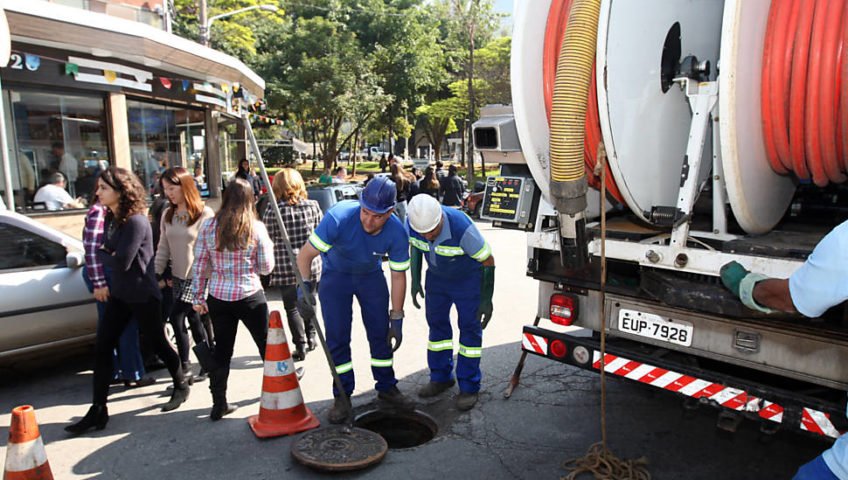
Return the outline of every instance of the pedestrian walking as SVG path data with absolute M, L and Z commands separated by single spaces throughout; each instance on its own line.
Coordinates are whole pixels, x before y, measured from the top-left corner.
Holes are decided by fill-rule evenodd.
M 440 189 L 439 194 L 442 198 L 442 204 L 446 206 L 457 207 L 462 205 L 463 194 L 465 190 L 464 185 L 460 177 L 456 175 L 457 171 L 457 167 L 453 164 L 449 166 L 447 176 L 440 181 Z
M 274 267 L 273 245 L 263 224 L 256 218 L 253 202 L 253 187 L 242 178 L 236 178 L 227 185 L 219 212 L 201 225 L 195 247 L 192 288 L 193 308 L 198 314 L 210 314 L 215 334 L 214 364 L 209 372 L 210 386 L 213 402 L 210 419 L 216 421 L 235 410 L 235 406 L 227 403 L 226 392 L 231 360 L 239 321 L 245 324 L 261 356 L 264 360 L 269 313 L 266 300 L 259 275 L 268 275 Z
M 415 181 L 414 176 L 410 173 L 405 171 L 399 163 L 396 162 L 391 165 L 391 180 L 395 183 L 397 192 L 394 211 L 403 225 L 406 219 L 407 202 L 411 196 L 411 187 Z
M 381 173 L 385 173 L 388 166 L 389 165 L 385 153 L 382 153 L 379 161 L 379 165 L 381 172 Z
M 304 318 L 297 309 L 297 284 L 295 275 L 296 261 L 288 255 L 281 230 L 278 224 L 273 207 L 269 204 L 262 219 L 274 244 L 275 265 L 269 279 L 269 286 L 279 288 L 284 305 L 295 351 L 291 357 L 297 362 L 305 359 L 306 353 L 315 349 L 317 345 L 314 315 Z M 284 168 L 274 176 L 272 191 L 277 199 L 280 212 L 295 258 L 323 217 L 318 201 L 308 199 L 305 184 L 299 172 L 291 168 Z M 303 278 L 317 286 L 321 273 L 321 259 L 317 257 L 312 262 L 310 275 Z
M 418 181 L 418 194 L 426 194 L 431 196 L 438 200 L 439 198 L 440 183 L 436 174 L 432 167 L 426 167 L 423 178 Z
M 107 302 L 98 300 L 108 295 L 109 289 L 110 273 L 98 258 L 97 251 L 103 245 L 104 228 L 108 209 L 98 202 L 96 192 L 92 196 L 93 203 L 86 214 L 82 238 L 85 254 L 85 267 L 83 271 L 83 278 L 89 290 L 95 296 L 98 315 L 98 325 L 103 322 L 104 315 Z M 139 339 L 138 324 L 135 318 L 131 318 L 120 337 L 118 345 L 113 351 L 113 373 L 111 378 L 113 382 L 123 382 L 126 387 L 137 387 L 150 385 L 156 381 L 150 377 L 144 377 L 145 373 L 144 365 L 140 349 Z
M 196 344 L 210 346 L 207 332 L 212 328 L 203 324 L 201 317 L 192 307 L 190 271 L 194 261 L 194 248 L 200 227 L 204 221 L 213 217 L 214 213 L 210 208 L 204 206 L 194 180 L 190 173 L 182 167 L 174 167 L 165 171 L 160 178 L 161 187 L 168 202 L 160 223 L 160 239 L 155 257 L 155 269 L 160 288 L 171 287 L 173 302 L 168 318 L 173 328 L 179 355 L 186 376 L 190 376 L 189 349 L 189 340 L 186 328 L 186 319 Z M 194 380 L 205 379 L 206 370 L 202 364 L 201 371 Z M 162 277 L 170 264 L 170 278 Z
M 170 399 L 162 408 L 162 412 L 177 409 L 188 398 L 189 390 L 177 353 L 171 348 L 166 337 L 160 310 L 161 295 L 154 275 L 152 233 L 145 211 L 147 207 L 145 189 L 134 174 L 122 168 L 110 167 L 99 176 L 97 194 L 100 201 L 109 211 L 106 220 L 104 241 L 98 252 L 98 259 L 112 271 L 112 281 L 108 292 L 101 290 L 97 295 L 100 301 L 107 301 L 103 321 L 99 326 L 96 339 L 93 384 L 93 403 L 86 415 L 78 422 L 65 428 L 69 433 L 80 434 L 92 428 L 103 429 L 108 422 L 107 399 L 112 369 L 112 352 L 130 318 L 136 317 L 141 331 L 153 345 L 157 354 L 166 364 L 175 385 Z
M 456 378 L 459 384 L 459 393 L 455 399 L 458 410 L 469 410 L 477 403 L 481 380 L 480 362 L 482 351 L 482 332 L 492 317 L 495 264 L 490 247 L 468 216 L 458 210 L 440 205 L 436 199 L 426 195 L 419 195 L 412 199 L 409 208 L 408 226 L 410 233 L 411 269 L 412 281 L 411 290 L 414 307 L 420 308 L 416 296 L 421 293 L 425 300 L 425 315 L 430 329 L 427 356 L 431 381 L 418 392 L 424 398 L 436 396 L 455 385 L 453 366 L 453 334 L 450 318 L 451 306 L 456 307 L 459 330 L 459 346 L 456 364 Z M 426 256 L 428 265 L 425 290 L 421 289 L 421 256 Z
M 261 191 L 261 181 L 250 169 L 249 161 L 243 158 L 239 163 L 239 165 L 235 174 L 235 178 L 245 179 L 252 188 L 254 197 L 254 202 L 259 199 Z
M 312 260 L 320 254 L 323 262 L 321 279 L 318 290 L 329 349 L 348 398 L 353 393 L 355 382 L 350 348 L 353 298 L 359 303 L 371 353 L 371 367 L 379 399 L 400 408 L 411 409 L 415 405 L 398 390 L 393 368 L 393 351 L 399 347 L 402 339 L 403 310 L 406 288 L 406 271 L 409 267 L 408 238 L 401 222 L 392 214 L 396 199 L 396 188 L 391 180 L 381 175 L 371 180 L 362 192 L 360 202 L 350 201 L 340 202 L 330 209 L 297 255 L 297 265 L 303 277 L 308 278 L 311 274 Z M 335 402 L 329 413 L 330 423 L 341 423 L 351 414 L 351 406 L 340 397 L 334 386 Z M 315 315 L 305 294 L 314 295 L 314 286 L 306 284 L 308 292 L 298 289 L 298 303 L 304 316 Z M 391 273 L 391 296 L 382 270 L 383 256 L 388 256 Z

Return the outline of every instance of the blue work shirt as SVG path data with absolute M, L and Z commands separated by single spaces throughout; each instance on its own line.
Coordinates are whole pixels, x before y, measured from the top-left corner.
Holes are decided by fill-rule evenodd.
M 843 302 L 848 299 L 848 222 L 844 222 L 832 230 L 816 247 L 805 263 L 789 277 L 790 296 L 797 310 L 804 315 L 811 318 L 819 317 L 830 308 Z M 848 479 L 848 437 L 842 435 L 833 446 L 822 454 L 823 459 L 832 472 L 840 479 Z
M 409 242 L 413 248 L 417 248 L 424 253 L 428 263 L 428 274 L 452 278 L 478 274 L 481 268 L 480 264 L 491 256 L 492 252 L 490 247 L 472 221 L 466 214 L 456 209 L 442 206 L 443 227 L 437 238 L 432 242 L 427 241 L 424 237 L 410 228 L 407 220 L 407 227 L 410 237 Z
M 309 238 L 310 244 L 322 253 L 323 269 L 342 273 L 363 274 L 382 270 L 382 257 L 388 255 L 391 271 L 406 271 L 409 267 L 408 237 L 402 223 L 392 214 L 379 233 L 373 235 L 365 232 L 360 219 L 360 204 L 356 201 L 344 201 L 337 204 L 329 210 Z

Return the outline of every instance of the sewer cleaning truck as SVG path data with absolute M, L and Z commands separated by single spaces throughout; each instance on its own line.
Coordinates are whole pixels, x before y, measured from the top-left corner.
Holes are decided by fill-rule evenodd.
M 474 127 L 474 145 L 489 162 L 501 162 L 500 175 L 488 178 L 481 215 L 496 226 L 527 231 L 527 274 L 538 281 L 538 316 L 523 327 L 521 346 L 525 353 L 593 371 L 604 369 L 607 375 L 680 395 L 689 406 L 719 406 L 718 427 L 733 432 L 742 421 L 754 421 L 765 434 L 788 428 L 834 439 L 848 428 L 845 412 L 848 383 L 848 316 L 844 305 L 835 306 L 819 318 L 756 312 L 744 306 L 720 281 L 720 268 L 733 261 L 768 277 L 787 278 L 800 266 L 825 234 L 848 218 L 848 61 L 848 5 L 844 0 L 601 0 L 593 13 L 583 0 L 522 0 L 515 5 L 511 68 L 512 105 L 485 107 Z M 601 358 L 601 330 L 606 332 L 605 357 Z

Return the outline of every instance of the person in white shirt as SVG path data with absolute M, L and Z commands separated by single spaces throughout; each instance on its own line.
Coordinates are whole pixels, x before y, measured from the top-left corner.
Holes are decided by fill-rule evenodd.
M 34 198 L 34 202 L 43 202 L 46 206 L 47 210 L 53 211 L 68 208 L 82 208 L 82 204 L 79 200 L 75 200 L 65 189 L 65 178 L 62 173 L 56 172 L 48 177 L 48 183 L 40 188 L 36 193 Z
M 74 187 L 79 174 L 79 163 L 77 159 L 70 154 L 65 152 L 64 146 L 61 142 L 57 142 L 52 145 L 51 153 L 53 157 L 58 160 L 58 171 L 64 175 L 69 187 L 71 195 L 74 195 Z

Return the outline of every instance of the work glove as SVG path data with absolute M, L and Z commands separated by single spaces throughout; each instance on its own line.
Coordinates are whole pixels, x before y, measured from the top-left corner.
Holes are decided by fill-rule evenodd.
M 410 254 L 412 283 L 411 287 L 412 303 L 417 309 L 421 308 L 417 300 L 417 295 L 420 294 L 424 299 L 424 291 L 421 285 L 422 253 L 418 248 L 411 246 L 411 250 Z
M 483 329 L 485 329 L 492 317 L 493 311 L 492 297 L 493 297 L 495 273 L 495 265 L 490 266 L 483 266 L 481 271 L 482 275 L 480 297 L 480 303 L 476 313 L 478 321 L 480 321 Z
M 744 305 L 751 309 L 765 313 L 774 313 L 776 310 L 761 306 L 754 300 L 753 293 L 755 285 L 759 282 L 769 277 L 756 273 L 752 273 L 736 261 L 732 261 L 721 267 L 720 274 L 721 280 L 725 287 L 741 300 Z
M 316 302 L 314 289 L 311 281 L 303 281 L 302 287 L 299 283 L 296 290 L 297 295 L 296 306 L 297 309 L 305 323 L 314 318 L 315 316 L 315 310 L 314 306 Z
M 404 316 L 403 310 L 397 311 L 392 310 L 389 314 L 389 328 L 387 342 L 393 352 L 398 350 L 402 342 L 402 328 Z M 392 339 L 396 340 L 394 346 L 392 346 Z

